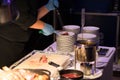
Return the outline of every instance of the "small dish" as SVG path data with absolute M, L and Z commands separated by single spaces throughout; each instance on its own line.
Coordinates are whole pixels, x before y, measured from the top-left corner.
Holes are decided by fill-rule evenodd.
M 67 70 L 63 70 L 59 71 L 60 76 L 60 80 L 82 80 L 83 78 L 83 72 L 79 70 L 69 69 L 65 69 Z

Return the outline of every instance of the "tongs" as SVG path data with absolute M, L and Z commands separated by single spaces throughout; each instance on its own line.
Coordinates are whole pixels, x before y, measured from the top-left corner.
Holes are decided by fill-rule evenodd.
M 63 19 L 62 21 L 61 15 L 58 9 L 58 7 L 54 4 L 54 0 L 53 2 L 53 6 L 55 7 L 56 14 L 57 12 L 58 19 L 60 23 L 61 26 L 65 25 L 63 23 Z

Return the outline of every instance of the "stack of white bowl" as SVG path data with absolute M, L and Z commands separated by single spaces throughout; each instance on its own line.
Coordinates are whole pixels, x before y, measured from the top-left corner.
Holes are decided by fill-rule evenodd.
M 79 35 L 78 33 L 77 40 L 79 44 L 83 44 L 87 45 L 96 46 L 97 49 L 98 47 L 98 39 L 96 35 L 95 34 L 87 33 L 80 33 Z
M 64 27 L 63 25 L 63 30 L 73 32 L 76 34 L 79 34 L 80 32 L 80 26 L 76 25 L 65 25 Z
M 77 40 L 77 36 L 80 32 L 80 26 L 76 25 L 65 25 L 64 27 L 63 25 L 63 30 L 75 33 L 75 40 Z
M 100 28 L 95 26 L 85 26 L 84 28 L 83 26 L 82 32 L 85 33 L 90 33 L 95 34 L 98 38 L 99 36 L 99 32 Z
M 75 37 L 75 33 L 66 31 L 59 31 L 57 35 L 56 36 L 56 41 L 57 45 L 56 48 L 57 46 L 57 51 L 66 52 L 72 52 L 74 49 Z
M 78 33 L 77 40 L 96 40 L 97 39 L 95 34 L 87 33 L 80 33 L 79 35 Z
M 91 33 L 80 33 L 80 34 L 78 34 L 77 39 L 78 40 L 78 43 L 79 45 L 78 46 L 82 46 L 81 48 L 81 52 L 80 53 L 82 53 L 82 52 L 85 53 L 85 55 L 86 57 L 85 58 L 86 58 L 87 62 L 92 62 L 93 61 L 96 60 L 97 57 L 98 57 L 98 55 L 95 50 L 97 50 L 98 46 L 97 43 L 99 43 L 97 42 L 97 36 L 95 34 L 91 34 Z M 83 44 L 84 46 L 82 46 Z M 83 48 L 83 49 L 82 48 Z M 85 50 L 84 50 L 85 49 Z M 83 51 L 82 50 L 83 50 Z M 81 54 L 82 55 L 82 54 Z M 96 58 L 95 57 L 96 57 Z
M 100 42 L 100 31 L 99 33 L 100 28 L 95 26 L 86 26 L 82 28 L 82 32 L 84 33 L 88 33 L 95 34 L 96 35 L 96 39 L 95 39 L 97 43 L 98 46 Z

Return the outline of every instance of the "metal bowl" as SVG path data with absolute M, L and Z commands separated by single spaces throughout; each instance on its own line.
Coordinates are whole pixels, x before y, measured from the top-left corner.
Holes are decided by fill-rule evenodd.
M 50 78 L 51 72 L 45 69 L 26 69 L 24 70 L 28 70 L 34 73 L 36 73 L 40 75 L 47 75 L 49 79 L 50 80 Z
M 60 76 L 60 80 L 82 80 L 83 78 L 83 72 L 78 70 L 70 69 L 66 69 L 68 70 L 63 70 L 59 71 Z

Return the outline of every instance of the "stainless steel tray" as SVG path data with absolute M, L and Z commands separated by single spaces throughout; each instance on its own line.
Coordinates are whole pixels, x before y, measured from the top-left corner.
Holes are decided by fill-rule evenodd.
M 27 55 L 16 62 L 12 64 L 12 65 L 8 68 L 13 69 L 23 62 L 27 59 L 29 58 L 37 52 L 39 50 L 34 50 Z M 41 53 L 45 53 L 45 52 L 40 50 L 39 52 Z

